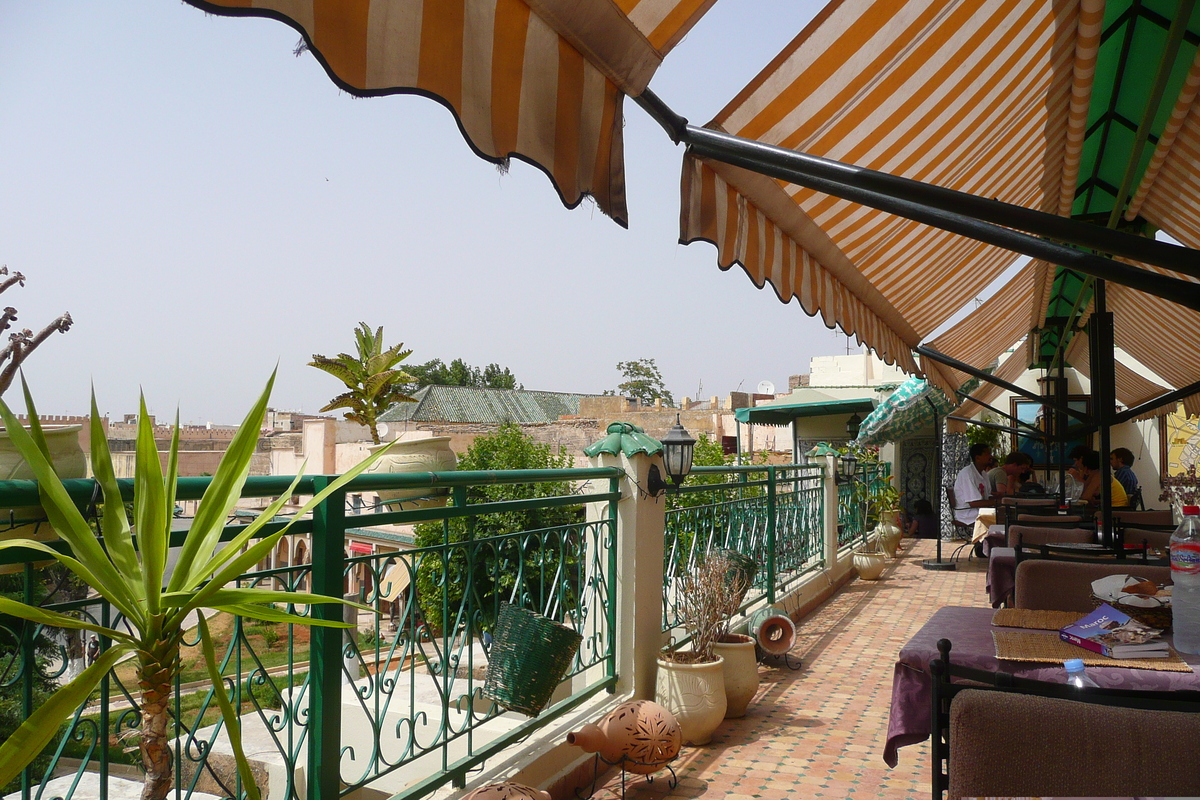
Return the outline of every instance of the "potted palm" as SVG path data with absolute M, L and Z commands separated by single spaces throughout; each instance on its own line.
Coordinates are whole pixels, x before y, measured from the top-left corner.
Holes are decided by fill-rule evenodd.
M 892 476 L 887 476 L 879 486 L 873 487 L 868 498 L 868 515 L 877 521 L 875 533 L 887 554 L 893 558 L 903 536 L 903 530 L 897 523 L 897 516 L 899 512 L 899 491 L 891 484 Z
M 0 787 L 8 783 L 58 734 L 61 724 L 80 707 L 119 660 L 136 658 L 140 714 L 139 747 L 145 774 L 142 800 L 164 800 L 172 785 L 169 710 L 186 618 L 195 612 L 203 657 L 228 734 L 243 787 L 251 800 L 261 797 L 241 744 L 240 721 L 225 689 L 205 615 L 210 610 L 271 622 L 350 628 L 354 624 L 278 611 L 272 601 L 298 605 L 341 603 L 371 610 L 334 596 L 230 586 L 271 552 L 292 523 L 258 539 L 263 526 L 274 519 L 297 489 L 301 476 L 252 522 L 222 545 L 220 538 L 248 476 L 275 374 L 231 441 L 199 505 L 172 573 L 166 567 L 176 491 L 179 439 L 177 419 L 164 476 L 145 402 L 141 401 L 136 447 L 132 524 L 128 518 L 93 394 L 91 441 L 93 469 L 103 494 L 100 540 L 68 494 L 50 462 L 46 438 L 27 388 L 24 393 L 31 424 L 26 430 L 1 400 L 0 407 L 6 430 L 36 476 L 43 508 L 54 530 L 70 548 L 69 556 L 42 542 L 25 539 L 0 541 L 0 549 L 21 548 L 37 551 L 55 559 L 99 593 L 125 620 L 120 630 L 0 597 L 0 613 L 50 627 L 89 632 L 112 641 L 80 675 L 59 689 L 0 746 Z M 369 457 L 313 497 L 294 517 L 298 519 L 370 465 Z
M 707 744 L 726 713 L 728 704 L 725 692 L 724 659 L 714 652 L 714 644 L 729 633 L 729 619 L 736 611 L 745 588 L 736 577 L 737 569 L 724 552 L 708 553 L 695 570 L 680 580 L 680 609 L 682 625 L 689 636 L 689 650 L 666 649 L 658 657 L 657 697 L 659 702 L 677 718 L 681 727 L 683 742 L 696 745 Z

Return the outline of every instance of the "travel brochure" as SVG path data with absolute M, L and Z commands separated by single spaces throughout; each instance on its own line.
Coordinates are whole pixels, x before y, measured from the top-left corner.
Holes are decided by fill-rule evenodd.
M 1092 651 L 1114 658 L 1166 658 L 1170 656 L 1169 644 L 1160 636 L 1163 631 L 1146 626 L 1106 603 L 1100 605 L 1094 612 L 1059 631 L 1061 639 Z

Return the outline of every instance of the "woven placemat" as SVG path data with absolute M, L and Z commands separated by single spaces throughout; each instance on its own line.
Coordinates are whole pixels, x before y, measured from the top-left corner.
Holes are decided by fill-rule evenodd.
M 1010 608 L 996 610 L 992 619 L 992 625 L 1003 627 L 1043 630 L 1058 630 L 1074 623 L 1086 615 L 1078 612 L 1073 612 Z
M 992 631 L 997 658 L 1003 660 L 1026 661 L 1061 664 L 1068 659 L 1079 658 L 1088 666 L 1122 667 L 1126 668 L 1159 671 L 1192 672 L 1192 667 L 1181 659 L 1173 649 L 1169 657 L 1158 659 L 1113 659 L 1063 641 L 1056 636 L 1019 630 L 997 629 Z

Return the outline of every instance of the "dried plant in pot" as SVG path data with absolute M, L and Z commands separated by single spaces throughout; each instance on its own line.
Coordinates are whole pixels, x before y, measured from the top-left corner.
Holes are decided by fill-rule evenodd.
M 737 572 L 728 555 L 721 552 L 708 553 L 696 568 L 680 582 L 680 609 L 683 626 L 689 636 L 690 650 L 670 649 L 660 654 L 657 686 L 659 702 L 676 716 L 680 724 L 684 742 L 698 745 L 707 743 L 725 715 L 728 705 L 725 694 L 724 659 L 714 653 L 714 644 L 729 635 L 730 618 L 737 610 L 746 588 L 741 579 L 731 579 Z

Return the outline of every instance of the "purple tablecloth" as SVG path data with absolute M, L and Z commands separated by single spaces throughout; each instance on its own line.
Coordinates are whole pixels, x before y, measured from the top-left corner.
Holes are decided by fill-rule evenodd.
M 1004 547 L 993 547 L 989 553 L 986 587 L 992 607 L 997 609 L 1008 598 L 1015 586 L 1015 573 L 1016 561 L 1014 548 Z
M 951 659 L 954 664 L 988 670 L 1000 670 L 1022 677 L 1045 681 L 1065 682 L 1065 670 L 1059 665 L 997 660 L 991 634 L 993 609 L 987 608 L 943 607 L 913 636 L 900 652 L 894 671 L 892 698 L 884 760 L 892 768 L 898 763 L 898 748 L 923 741 L 930 736 L 932 694 L 928 663 L 938 656 L 936 643 L 945 637 L 952 642 Z M 1142 690 L 1200 690 L 1200 676 L 1194 671 L 1200 664 L 1200 655 L 1184 655 L 1185 660 L 1193 666 L 1193 672 L 1169 672 L 1112 667 L 1088 667 L 1088 675 L 1102 687 Z M 1047 630 L 1046 635 L 1057 636 L 1055 632 Z

